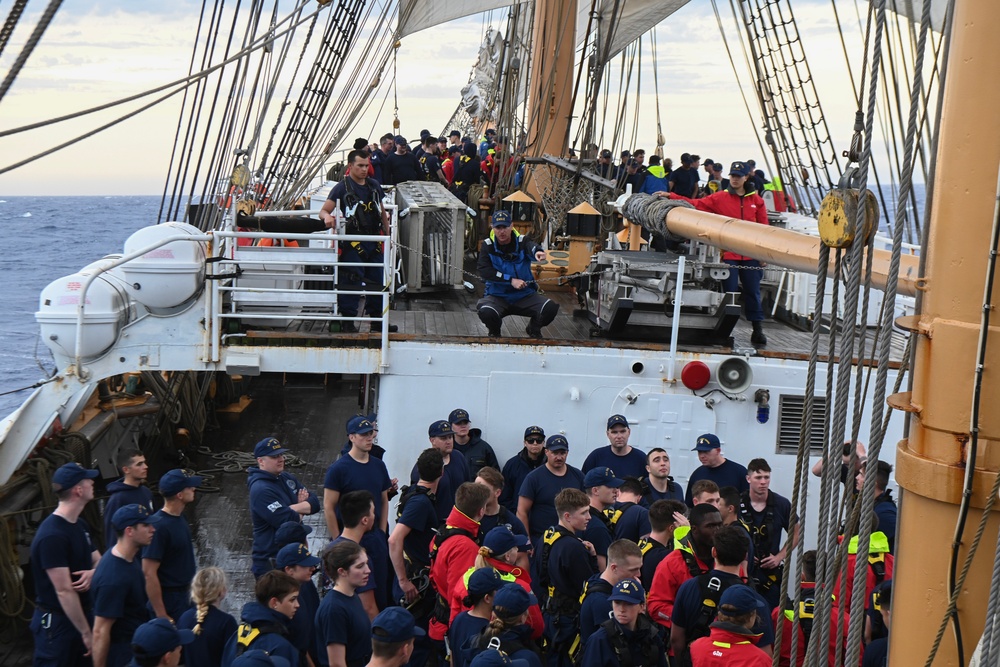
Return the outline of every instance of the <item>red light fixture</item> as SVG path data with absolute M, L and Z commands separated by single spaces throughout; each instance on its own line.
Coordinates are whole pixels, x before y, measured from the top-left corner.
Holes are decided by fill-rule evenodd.
M 681 380 L 684 386 L 692 390 L 698 390 L 703 388 L 707 385 L 711 378 L 711 372 L 708 366 L 704 363 L 700 361 L 693 361 L 686 364 L 681 371 Z

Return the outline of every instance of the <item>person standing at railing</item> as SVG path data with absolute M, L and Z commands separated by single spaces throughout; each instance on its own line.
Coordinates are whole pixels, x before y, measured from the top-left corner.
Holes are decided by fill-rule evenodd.
M 332 189 L 320 213 L 320 217 L 329 227 L 335 223 L 334 209 L 338 207 L 347 220 L 346 231 L 347 235 L 389 235 L 389 215 L 382 203 L 384 192 L 380 183 L 369 177 L 370 159 L 366 150 L 353 150 L 348 155 L 348 175 Z M 368 266 L 346 266 L 339 269 L 338 288 L 353 291 L 365 290 L 370 291 L 386 290 L 383 274 L 384 248 L 380 241 L 359 241 L 341 242 L 339 262 L 349 264 L 364 264 Z M 337 299 L 342 316 L 353 318 L 358 316 L 360 296 L 355 294 L 340 294 Z M 365 300 L 365 310 L 368 317 L 382 319 L 383 300 L 379 294 L 368 294 Z M 359 329 L 354 321 L 347 320 L 341 323 L 341 332 L 356 333 Z M 382 332 L 382 321 L 373 321 L 371 327 L 372 332 Z M 389 332 L 397 331 L 396 325 L 389 325 Z

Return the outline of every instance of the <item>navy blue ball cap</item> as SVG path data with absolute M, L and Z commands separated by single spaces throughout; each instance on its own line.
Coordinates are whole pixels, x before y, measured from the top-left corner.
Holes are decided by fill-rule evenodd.
M 196 638 L 191 630 L 178 630 L 167 618 L 158 618 L 143 624 L 136 629 L 132 638 L 133 651 L 136 656 L 162 656 L 181 646 L 189 644 Z
M 758 609 L 759 605 L 758 596 L 748 586 L 742 585 L 733 585 L 726 589 L 723 593 L 720 599 L 720 606 L 726 605 L 732 607 L 735 614 L 744 614 Z
M 495 136 L 497 133 L 495 129 L 491 128 L 485 131 L 484 135 L 487 136 Z
M 748 164 L 744 162 L 737 161 L 732 163 L 730 168 L 729 175 L 747 176 L 751 172 L 751 168 Z
M 406 139 L 401 135 L 395 135 L 394 139 L 394 143 L 398 145 L 407 145 L 408 143 Z
M 75 486 L 85 479 L 95 479 L 99 474 L 99 470 L 89 469 L 85 468 L 78 463 L 72 462 L 59 467 L 52 476 L 52 483 L 56 491 L 60 491 L 71 488 Z
M 692 451 L 705 452 L 713 450 L 711 449 L 721 448 L 721 443 L 718 437 L 715 434 L 708 433 L 700 435 L 696 442 L 696 447 L 692 449 Z
M 365 416 L 355 416 L 348 421 L 346 428 L 348 434 L 365 434 L 373 432 L 375 429 L 373 422 Z
M 277 438 L 267 437 L 258 442 L 255 446 L 254 451 L 255 458 L 271 456 L 277 456 L 288 451 Z
M 288 521 L 281 524 L 275 533 L 274 541 L 276 545 L 285 546 L 283 545 L 305 543 L 307 537 L 313 530 L 312 526 L 296 521 Z
M 256 649 L 254 650 L 248 650 L 233 660 L 230 667 L 289 667 L 289 662 L 285 659 L 279 656 L 272 656 L 263 650 Z
M 512 220 L 510 212 L 503 210 L 499 210 L 492 213 L 491 223 L 494 228 L 499 227 L 508 227 L 512 224 Z
M 416 625 L 416 621 L 411 612 L 400 606 L 390 606 L 378 614 L 372 622 L 372 638 L 387 643 L 394 643 L 407 641 L 412 638 L 426 635 L 425 631 Z
M 546 442 L 546 449 L 553 451 L 568 451 L 569 447 L 569 443 L 565 436 L 560 434 L 556 434 L 549 437 Z
M 532 551 L 534 547 L 531 541 L 530 536 L 524 535 L 515 534 L 514 537 L 518 544 L 518 552 L 528 552 Z
M 476 655 L 469 664 L 469 667 L 528 667 L 528 660 L 520 659 L 512 659 L 505 653 L 496 648 L 489 648 Z
M 619 425 L 629 428 L 629 422 L 625 416 L 618 414 L 610 416 L 607 422 L 607 430 Z
M 476 570 L 471 574 L 467 583 L 467 589 L 470 595 L 481 596 L 489 593 L 493 593 L 503 586 L 505 582 L 497 571 L 492 567 L 485 567 Z
M 122 531 L 126 528 L 140 523 L 153 524 L 157 523 L 161 518 L 159 515 L 153 514 L 147 506 L 139 504 L 129 504 L 118 509 L 112 516 L 112 524 L 116 530 Z
M 181 469 L 173 469 L 164 474 L 160 479 L 158 483 L 158 487 L 161 494 L 165 497 L 172 497 L 187 488 L 196 488 L 201 486 L 203 481 L 203 477 L 196 475 L 189 471 Z
M 541 427 L 536 425 L 532 425 L 525 429 L 524 435 L 524 439 L 526 440 L 531 437 L 540 437 L 544 439 L 545 435 L 544 431 Z
M 483 541 L 483 546 L 487 548 L 497 557 L 505 553 L 518 546 L 518 542 L 515 536 L 507 526 L 501 525 L 490 530 L 486 535 Z
M 471 421 L 469 413 L 465 410 L 460 408 L 452 411 L 449 416 L 449 422 L 452 424 L 456 424 Z
M 612 469 L 608 467 L 601 467 L 592 469 L 585 474 L 584 481 L 584 487 L 588 489 L 597 486 L 607 486 L 613 488 L 619 488 L 624 484 L 624 480 L 616 478 Z
M 646 600 L 646 594 L 644 589 L 639 581 L 632 579 L 626 579 L 616 584 L 609 598 L 609 602 L 618 601 L 633 604 L 643 604 Z
M 321 563 L 321 559 L 311 554 L 305 544 L 297 543 L 292 543 L 283 547 L 278 551 L 275 562 L 279 570 L 286 567 L 299 565 L 311 567 L 316 567 Z
M 515 616 L 525 613 L 531 605 L 531 598 L 528 592 L 518 583 L 507 583 L 498 590 L 494 597 L 494 608 L 498 607 L 504 610 L 509 614 Z
M 431 132 L 427 129 L 422 129 L 420 132 L 420 136 L 423 140 L 423 138 L 431 136 Z
M 451 422 L 447 420 L 439 420 L 434 422 L 429 426 L 428 431 L 429 437 L 442 437 L 455 434 L 454 433 L 451 426 Z
M 461 137 L 461 132 L 458 130 L 452 130 L 449 135 L 449 137 Z

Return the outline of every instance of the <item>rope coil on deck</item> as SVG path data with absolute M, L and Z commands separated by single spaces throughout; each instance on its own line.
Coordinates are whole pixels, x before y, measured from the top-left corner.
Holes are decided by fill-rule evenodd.
M 624 203 L 622 207 L 622 215 L 629 221 L 672 241 L 681 242 L 687 239 L 671 233 L 667 228 L 666 219 L 671 210 L 678 207 L 692 209 L 696 208 L 687 201 L 662 198 L 644 194 L 633 194 Z

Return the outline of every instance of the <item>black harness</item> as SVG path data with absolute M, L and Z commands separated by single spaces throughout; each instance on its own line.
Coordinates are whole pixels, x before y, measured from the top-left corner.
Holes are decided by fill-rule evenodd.
M 375 187 L 376 182 L 366 177 L 365 184 L 370 190 L 370 201 L 362 201 L 355 191 L 350 179 L 345 177 L 343 181 L 346 191 L 342 203 L 344 207 L 344 213 L 347 220 L 346 230 L 348 234 L 369 235 L 375 235 L 380 233 L 382 225 L 381 203 Z
M 552 547 L 558 540 L 567 537 L 579 539 L 575 534 L 560 525 L 545 530 L 543 537 L 543 544 L 541 558 L 539 584 L 546 597 L 543 608 L 552 615 L 574 616 L 579 614 L 580 608 L 580 599 L 574 595 L 570 595 L 556 589 L 551 583 L 551 578 L 549 572 L 549 559 Z
M 636 627 L 630 644 L 620 626 L 614 619 L 609 619 L 601 624 L 601 628 L 606 632 L 618 663 L 622 667 L 654 667 L 658 664 L 663 654 L 662 644 L 658 641 L 658 631 L 646 614 L 640 613 L 637 619 Z M 639 649 L 636 655 L 635 648 Z

